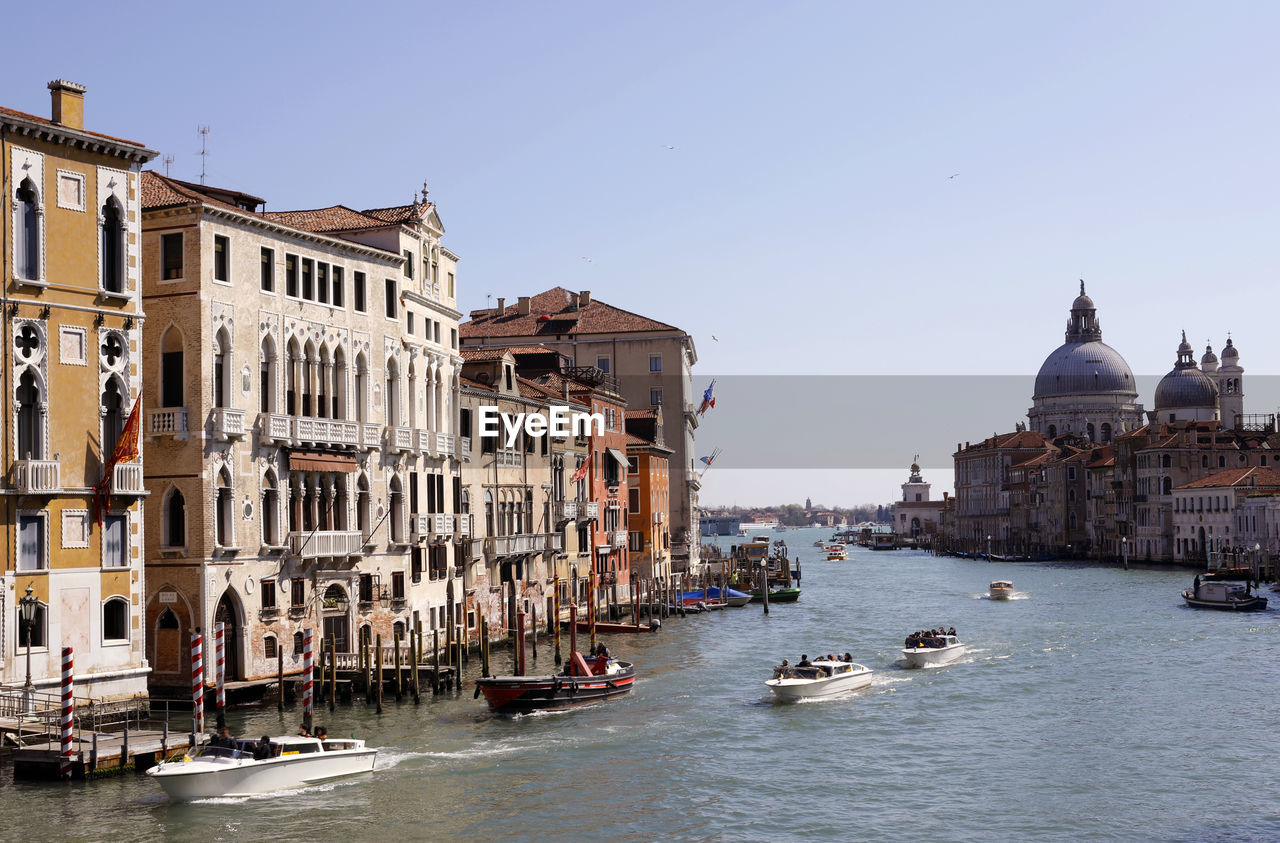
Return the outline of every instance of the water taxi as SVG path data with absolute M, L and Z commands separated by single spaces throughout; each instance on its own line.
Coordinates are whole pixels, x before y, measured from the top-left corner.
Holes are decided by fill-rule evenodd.
M 1257 611 L 1266 609 L 1268 600 L 1264 597 L 1251 594 L 1247 585 L 1238 582 L 1222 581 L 1201 582 L 1198 576 L 1193 588 L 1184 590 L 1182 594 L 1187 606 L 1193 608 L 1233 611 Z
M 818 659 L 805 666 L 775 666 L 773 677 L 764 683 L 779 700 L 789 701 L 826 697 L 865 687 L 872 683 L 872 670 L 863 665 L 837 659 Z
M 848 559 L 848 555 L 843 545 L 833 544 L 824 548 L 828 561 L 844 561 Z
M 372 772 L 377 750 L 365 748 L 365 741 L 353 739 L 319 739 L 300 735 L 270 738 L 271 757 L 255 758 L 256 741 L 236 741 L 236 747 L 207 745 L 194 749 L 180 760 L 163 762 L 145 771 L 172 799 L 182 801 L 220 797 L 241 797 L 313 785 L 338 778 Z
M 948 664 L 963 656 L 966 651 L 965 645 L 954 635 L 928 636 L 917 638 L 909 638 L 902 652 L 908 667 L 916 668 Z
M 989 598 L 993 600 L 1006 600 L 1011 599 L 1013 592 L 1013 582 L 1006 580 L 993 580 L 989 586 Z

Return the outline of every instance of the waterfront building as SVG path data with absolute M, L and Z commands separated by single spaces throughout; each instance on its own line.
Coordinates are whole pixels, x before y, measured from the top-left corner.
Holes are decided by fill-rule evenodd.
M 712 515 L 704 510 L 700 515 L 700 521 L 701 535 L 705 537 L 710 536 L 736 536 L 742 527 L 741 519 L 737 516 L 723 515 Z
M 56 694 L 61 672 L 61 646 L 73 647 L 78 695 L 104 700 L 145 695 L 149 670 L 141 612 L 144 589 L 143 451 L 107 469 L 143 386 L 145 353 L 140 287 L 139 179 L 142 165 L 157 154 L 141 144 L 84 128 L 85 86 L 63 80 L 49 82 L 52 110 L 50 119 L 0 107 L 0 151 L 7 221 L 3 241 L 6 388 L 2 402 L 6 423 L 2 529 L 4 601 L 0 606 L 0 682 L 9 687 L 23 686 L 29 674 L 36 692 Z M 37 603 L 32 624 L 23 623 L 19 609 L 28 588 Z M 110 482 L 110 497 L 99 502 L 93 490 L 105 480 Z
M 662 413 L 662 407 L 626 411 L 626 452 L 628 460 L 628 499 L 629 555 L 632 574 L 639 580 L 659 579 L 666 580 L 670 577 L 670 457 L 673 451 L 665 446 Z
M 452 278 L 453 259 L 428 247 L 443 229 L 430 202 L 361 213 L 341 206 L 307 212 L 263 213 L 263 199 L 240 191 L 194 184 L 150 172 L 142 174 L 144 291 L 149 316 L 144 338 L 155 351 L 145 376 L 146 435 L 156 458 L 148 463 L 146 623 L 156 686 L 189 687 L 189 633 L 199 628 L 211 654 L 215 623 L 225 624 L 227 679 L 262 683 L 275 675 L 279 657 L 290 674 L 301 670 L 304 629 L 333 640 L 338 652 L 353 652 L 360 640 L 401 638 L 420 623 L 443 625 L 457 616 L 456 575 L 456 373 L 446 327 L 455 289 L 435 290 L 426 279 L 406 275 L 406 241 L 439 255 Z M 407 301 L 442 318 L 441 337 L 427 336 L 409 319 Z
M 671 449 L 671 561 L 674 572 L 684 572 L 697 567 L 699 550 L 698 493 L 700 486 L 693 436 L 698 424 L 698 396 L 693 392 L 692 367 L 698 359 L 692 337 L 678 328 L 596 300 L 589 291 L 573 292 L 557 286 L 532 297 L 522 296 L 511 307 L 500 297 L 496 307 L 473 311 L 470 320 L 460 326 L 463 347 L 540 344 L 561 351 L 575 368 L 596 370 L 609 378 L 628 408 L 663 406 L 667 417 L 665 444 Z
M 1012 534 L 1010 514 L 1011 468 L 1052 450 L 1044 435 L 1035 430 L 1018 430 L 1012 433 L 996 434 L 978 443 L 958 445 L 954 454 L 956 491 L 955 499 L 954 530 L 948 537 L 963 548 L 984 553 L 989 542 L 997 553 L 1008 547 L 1015 538 Z
M 1241 519 L 1258 517 L 1260 506 L 1244 507 L 1246 500 L 1257 495 L 1266 495 L 1270 501 L 1280 490 L 1280 472 L 1270 468 L 1251 467 L 1221 470 L 1175 488 L 1172 493 L 1173 559 L 1177 562 L 1206 562 L 1221 551 L 1253 546 L 1249 540 L 1260 533 L 1252 523 L 1246 528 Z M 1267 524 L 1267 509 L 1262 507 L 1265 528 Z
M 1103 444 L 1109 443 L 1116 434 L 1140 426 L 1143 422 L 1143 413 L 1132 372 L 1122 356 L 1114 349 L 1102 342 L 1102 333 L 1094 302 L 1087 294 L 1082 280 L 1079 295 L 1072 304 L 1064 342 L 1046 358 L 1036 377 L 1032 407 L 1028 412 L 1031 429 L 1051 440 L 1063 433 L 1072 433 Z
M 943 505 L 943 501 L 931 500 L 931 484 L 923 480 L 919 464 L 913 463 L 910 467 L 910 473 L 907 481 L 901 485 L 902 498 L 894 503 L 891 509 L 890 519 L 894 531 L 900 535 L 915 538 L 934 535 L 938 532 L 939 512 Z

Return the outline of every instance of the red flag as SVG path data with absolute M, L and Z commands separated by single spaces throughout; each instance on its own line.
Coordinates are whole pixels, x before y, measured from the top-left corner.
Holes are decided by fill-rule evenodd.
M 139 456 L 139 413 L 141 405 L 141 395 L 140 392 L 110 457 L 107 461 L 102 480 L 94 488 L 97 526 L 102 527 L 104 511 L 108 508 L 111 491 L 111 481 L 115 464 L 132 461 Z
M 575 484 L 584 479 L 587 473 L 590 462 L 590 458 L 583 461 L 582 465 L 577 470 L 574 475 L 570 479 L 570 484 Z

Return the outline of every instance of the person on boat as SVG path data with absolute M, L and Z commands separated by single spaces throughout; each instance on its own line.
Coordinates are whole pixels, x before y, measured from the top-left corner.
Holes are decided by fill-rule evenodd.
M 957 634 L 955 629 L 952 625 L 952 627 L 950 627 L 947 634 L 950 636 L 956 636 Z
M 254 760 L 265 760 L 274 757 L 274 750 L 270 742 L 270 737 L 267 735 L 263 735 L 258 743 L 254 745 L 253 756 Z
M 316 728 L 314 735 L 316 739 L 323 741 L 327 739 L 327 729 L 322 726 Z
M 238 746 L 236 740 L 231 736 L 228 728 L 225 725 L 220 728 L 218 736 L 211 744 L 216 747 L 220 747 L 230 749 L 236 749 Z
M 853 659 L 851 653 L 847 652 L 844 655 L 843 661 L 847 663 L 852 663 Z
M 784 658 L 781 662 L 780 668 L 781 667 L 785 669 L 785 668 L 789 667 L 789 664 L 788 659 Z
M 806 653 L 802 655 L 800 662 L 798 662 L 797 667 L 810 667 L 811 663 Z
M 298 730 L 297 735 L 301 737 L 312 737 L 311 733 L 307 729 L 305 724 L 299 726 Z

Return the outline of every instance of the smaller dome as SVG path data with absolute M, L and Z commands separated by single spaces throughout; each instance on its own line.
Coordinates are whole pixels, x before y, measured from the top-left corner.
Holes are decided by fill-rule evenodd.
M 1155 406 L 1157 411 L 1184 408 L 1216 408 L 1218 401 L 1217 389 L 1211 378 L 1198 369 L 1193 368 L 1175 368 L 1160 380 L 1155 393 Z
M 1086 294 L 1085 289 L 1084 281 L 1080 280 L 1080 294 L 1073 302 L 1071 310 L 1082 310 L 1086 309 L 1091 310 L 1096 309 L 1094 303 L 1090 297 Z
M 1232 341 L 1229 337 L 1222 353 L 1222 358 L 1224 362 L 1229 359 L 1234 360 L 1238 359 L 1238 351 L 1234 346 Z
M 1191 346 L 1187 341 L 1185 331 L 1183 331 L 1180 345 L 1178 347 L 1178 352 L 1179 356 L 1186 355 L 1190 355 L 1194 352 Z
M 1218 362 L 1218 358 L 1214 353 L 1211 345 L 1207 345 L 1205 355 L 1202 357 L 1201 364 L 1202 369 L 1211 366 L 1216 366 Z

